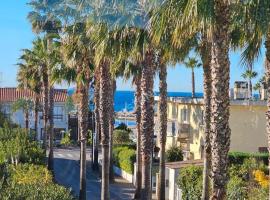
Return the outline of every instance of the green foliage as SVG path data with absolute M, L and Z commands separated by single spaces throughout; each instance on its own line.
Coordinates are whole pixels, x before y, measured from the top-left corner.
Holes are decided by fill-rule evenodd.
M 231 177 L 227 185 L 227 199 L 230 200 L 245 200 L 247 196 L 247 183 L 241 178 L 237 176 L 232 176 L 234 177 Z
M 21 109 L 25 112 L 27 111 L 28 113 L 32 108 L 33 110 L 34 105 L 32 100 L 28 99 L 18 99 L 17 101 L 12 104 L 12 112 L 15 112 Z
M 131 174 L 133 173 L 134 168 L 134 164 L 136 160 L 136 153 L 134 149 L 131 149 L 127 147 L 116 147 L 114 148 L 113 149 L 113 159 L 114 165 Z
M 12 166 L 14 165 L 8 166 L 7 174 L 5 178 L 7 180 L 2 183 L 2 187 L 0 187 L 1 199 L 6 200 L 19 200 L 23 199 L 32 200 L 40 199 L 41 200 L 45 199 L 56 200 L 60 199 L 67 200 L 72 200 L 73 198 L 71 195 L 70 191 L 63 187 L 53 183 L 52 176 L 45 166 L 41 166 L 29 164 L 22 164 L 24 165 Z
M 73 100 L 71 96 L 68 96 L 65 103 L 65 107 L 67 112 L 68 113 L 74 110 L 75 110 L 75 106 Z
M 256 159 L 257 162 L 262 161 L 266 166 L 268 163 L 268 155 L 269 157 L 268 153 L 253 153 L 237 152 L 230 152 L 229 155 L 229 163 L 232 164 L 243 164 L 245 159 L 252 158 Z
M 64 146 L 68 146 L 71 145 L 70 132 L 70 130 L 65 133 L 63 138 L 61 139 L 60 144 Z
M 248 198 L 246 199 L 251 200 L 268 200 L 269 196 L 269 193 L 268 188 L 256 187 L 257 186 L 249 188 L 248 194 Z
M 115 130 L 122 130 L 126 131 L 130 133 L 132 130 L 129 128 L 128 127 L 125 123 L 120 123 L 118 127 L 115 128 Z
M 92 131 L 90 130 L 88 130 L 87 143 L 88 146 L 91 146 L 93 142 L 92 139 Z
M 27 130 L 18 128 L 14 129 L 4 128 L 0 128 L 0 165 L 6 163 L 12 163 L 19 162 L 24 163 L 29 162 L 27 163 L 43 164 L 45 159 L 45 155 L 43 151 L 38 145 L 38 144 L 30 139 L 30 135 L 28 134 Z
M 116 144 L 126 144 L 131 143 L 130 137 L 129 136 L 129 132 L 125 130 L 120 130 L 121 129 L 117 130 L 114 130 L 113 137 L 113 143 Z
M 182 168 L 181 167 L 178 179 L 178 187 L 182 189 L 183 199 L 188 200 L 198 200 L 201 198 L 202 190 L 202 178 L 203 168 L 198 166 L 192 166 L 188 167 Z
M 16 166 L 12 165 L 11 164 L 8 168 L 8 170 L 10 182 L 12 185 L 15 184 L 42 184 L 53 183 L 53 181 L 51 173 L 47 170 L 45 166 L 40 165 L 26 164 L 20 164 Z
M 74 199 L 71 194 L 70 191 L 63 187 L 56 184 L 48 184 L 44 185 L 39 183 L 37 184 L 15 184 L 11 185 L 3 190 L 1 193 L 1 199 L 4 200 L 23 200 L 21 199 L 30 200 L 61 200 L 72 200 Z
M 177 146 L 173 146 L 169 148 L 166 153 L 166 158 L 167 162 L 169 162 L 182 161 L 183 159 L 183 154 L 181 148 Z

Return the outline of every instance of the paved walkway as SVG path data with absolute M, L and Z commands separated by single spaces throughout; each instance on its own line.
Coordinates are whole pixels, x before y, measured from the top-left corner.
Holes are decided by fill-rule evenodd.
M 69 149 L 55 149 L 54 154 L 54 164 L 55 178 L 58 183 L 66 187 L 71 188 L 72 191 L 77 197 L 79 193 L 79 152 L 79 148 L 71 148 Z M 120 177 L 116 177 L 115 182 L 116 183 L 110 184 L 110 194 L 112 200 L 131 200 L 134 192 L 134 187 L 129 183 Z M 100 200 L 101 186 L 101 181 L 98 175 L 92 171 L 90 165 L 87 168 L 87 199 L 96 200 Z M 87 159 L 89 162 L 90 156 L 90 152 L 88 149 L 87 154 Z

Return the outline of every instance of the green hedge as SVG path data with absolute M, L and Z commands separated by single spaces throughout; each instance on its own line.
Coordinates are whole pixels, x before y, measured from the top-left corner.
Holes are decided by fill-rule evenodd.
M 113 159 L 114 165 L 120 168 L 128 173 L 133 174 L 134 168 L 134 164 L 136 160 L 136 155 L 135 150 L 125 146 L 123 147 L 114 147 L 113 150 Z
M 229 163 L 232 164 L 241 164 L 239 165 L 243 164 L 245 159 L 252 158 L 256 159 L 258 162 L 261 161 L 266 165 L 268 165 L 268 158 L 269 154 L 267 153 L 253 153 L 237 152 L 230 152 L 229 155 Z

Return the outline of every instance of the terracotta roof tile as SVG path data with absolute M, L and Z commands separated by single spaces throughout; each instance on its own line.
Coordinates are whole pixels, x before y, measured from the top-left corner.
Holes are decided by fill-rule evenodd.
M 19 99 L 24 98 L 32 98 L 36 95 L 32 91 L 28 90 L 13 88 L 0 88 L 0 102 L 13 102 Z M 65 102 L 67 97 L 67 90 L 63 89 L 55 89 L 54 92 L 54 101 L 57 102 Z

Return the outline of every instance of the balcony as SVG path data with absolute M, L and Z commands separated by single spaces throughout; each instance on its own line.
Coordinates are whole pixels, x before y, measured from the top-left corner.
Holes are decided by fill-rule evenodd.
M 178 134 L 189 134 L 190 130 L 190 124 L 188 123 L 178 123 Z

